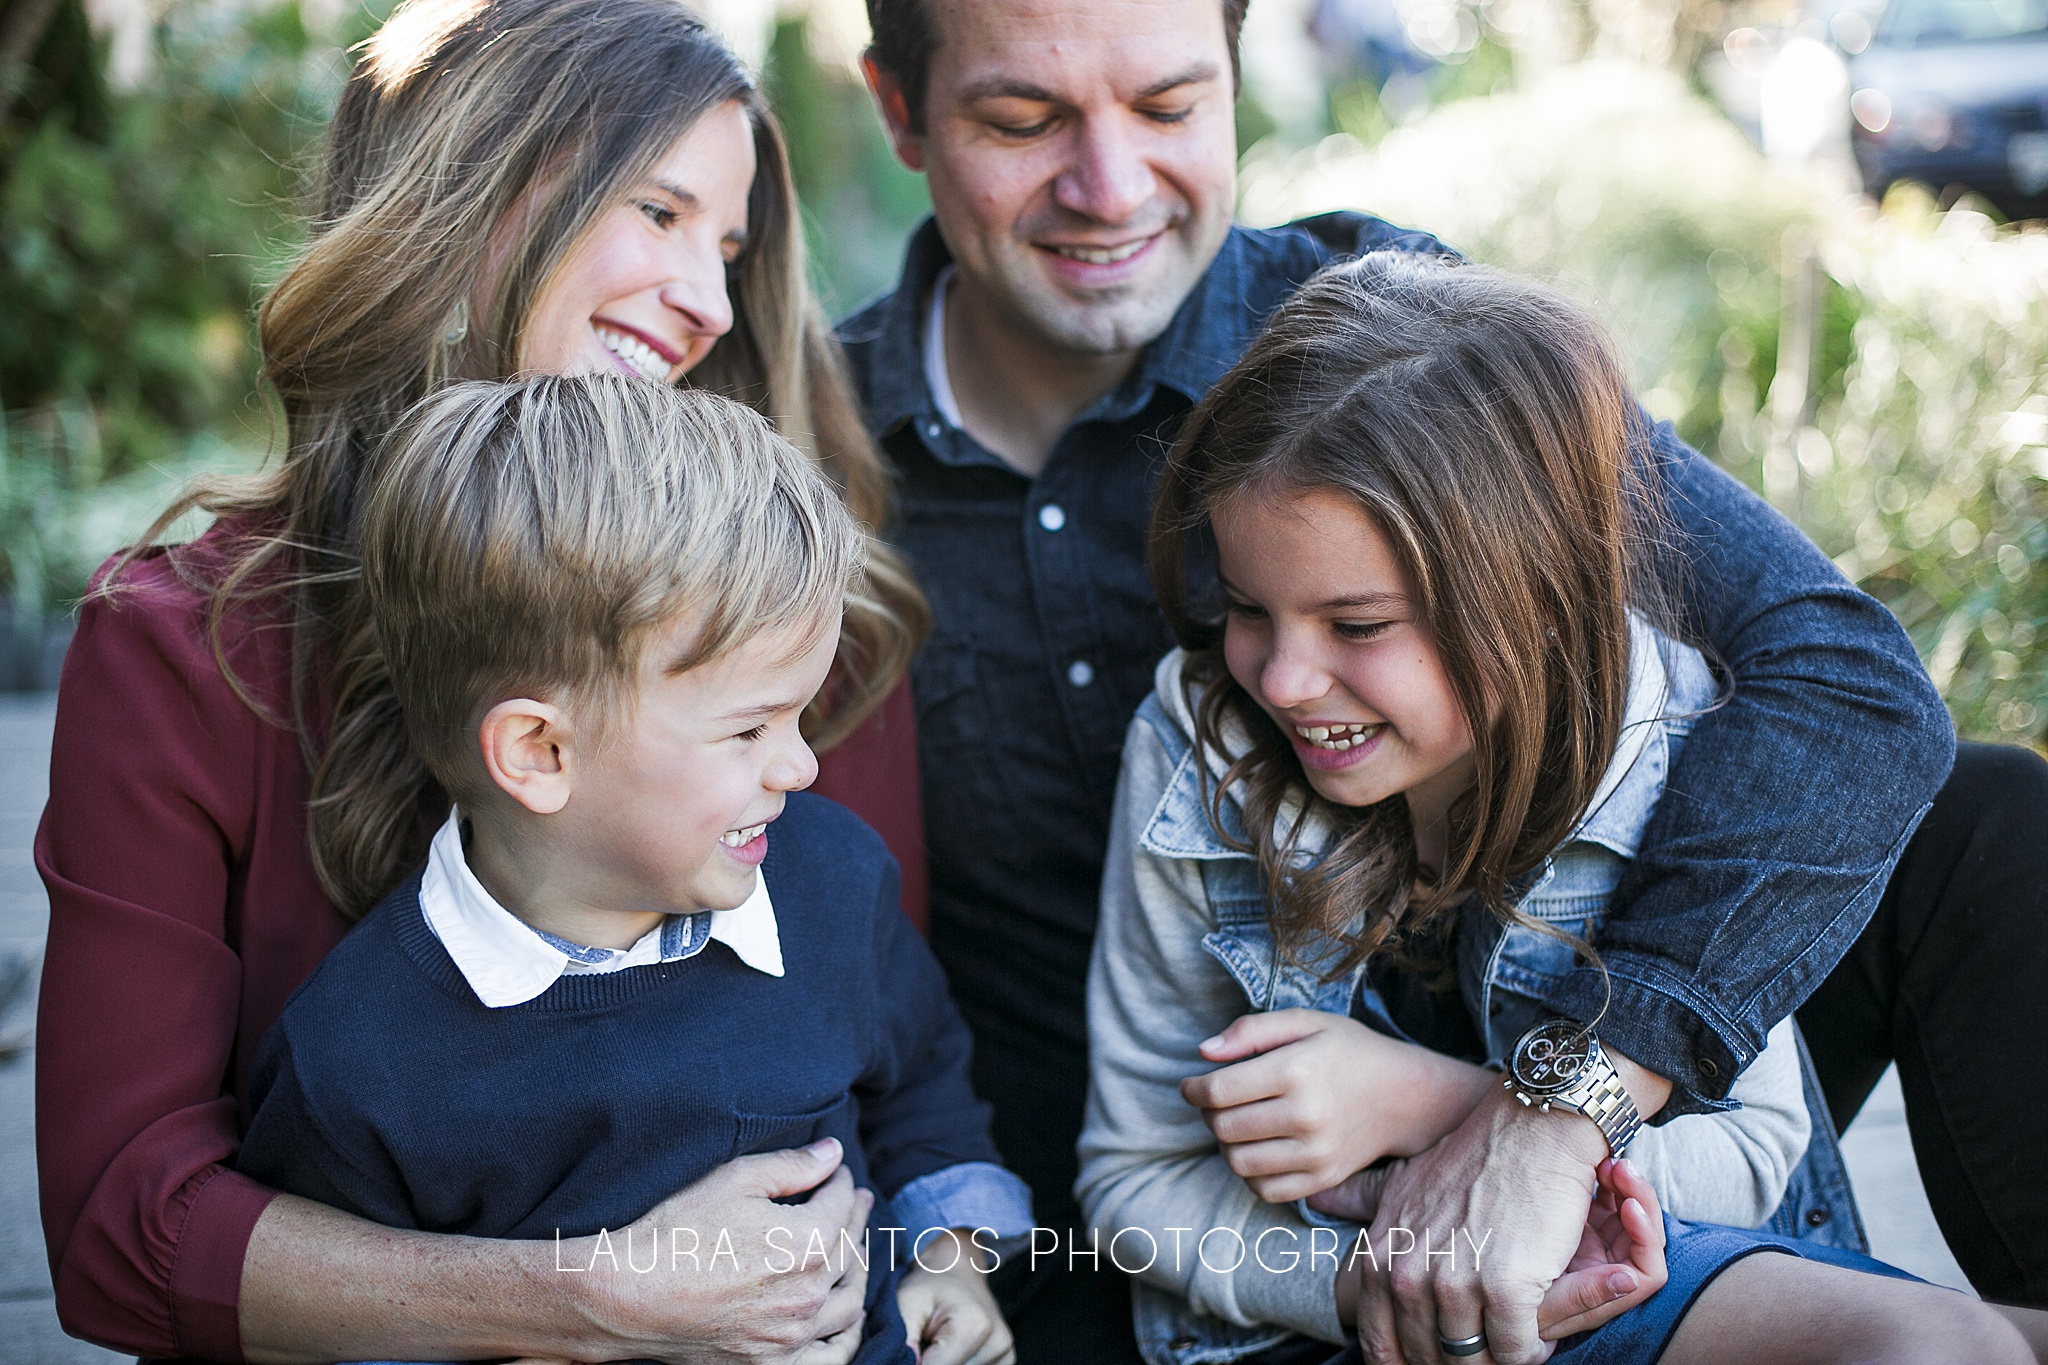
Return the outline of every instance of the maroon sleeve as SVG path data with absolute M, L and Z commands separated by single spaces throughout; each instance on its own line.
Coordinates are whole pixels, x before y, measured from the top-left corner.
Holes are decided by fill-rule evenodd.
M 811 790 L 849 807 L 880 834 L 902 869 L 902 908 L 922 934 L 928 919 L 928 885 L 914 708 L 910 685 L 906 677 L 871 716 L 839 745 L 819 758 L 820 772 Z
M 36 1127 L 42 1214 L 59 1316 L 67 1332 L 137 1354 L 239 1360 L 238 1290 L 249 1234 L 273 1193 L 228 1169 L 239 1135 L 236 1093 L 252 1038 L 251 997 L 269 1014 L 297 980 L 252 980 L 243 956 L 250 938 L 302 940 L 267 957 L 273 977 L 317 961 L 340 932 L 328 905 L 249 910 L 258 886 L 277 874 L 265 866 L 257 808 L 278 794 L 279 743 L 295 755 L 296 740 L 258 717 L 226 684 L 205 635 L 203 599 L 156 557 L 133 565 L 130 593 L 117 604 L 88 600 L 63 669 L 53 743 L 50 794 L 34 850 L 52 907 L 38 1028 Z M 229 652 L 230 666 L 260 693 L 277 685 L 276 646 L 248 638 Z M 303 795 L 283 821 L 304 845 Z

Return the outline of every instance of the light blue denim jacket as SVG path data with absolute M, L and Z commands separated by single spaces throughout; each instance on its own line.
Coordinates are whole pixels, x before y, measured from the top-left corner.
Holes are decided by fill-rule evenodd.
M 1090 982 L 1091 1084 L 1077 1195 L 1103 1246 L 1125 1230 L 1118 1264 L 1132 1269 L 1146 1260 L 1136 1230 L 1165 1250 L 1171 1228 L 1228 1227 L 1271 1253 L 1221 1275 L 1198 1258 L 1147 1266 L 1134 1290 L 1138 1344 L 1150 1365 L 1205 1365 L 1236 1360 L 1283 1340 L 1290 1330 L 1340 1340 L 1327 1271 L 1274 1273 L 1285 1246 L 1309 1247 L 1305 1209 L 1264 1205 L 1229 1171 L 1206 1128 L 1173 1089 L 1181 1077 L 1211 1069 L 1193 1047 L 1246 1009 L 1314 1008 L 1349 1013 L 1388 1035 L 1404 1036 L 1360 970 L 1326 983 L 1314 968 L 1283 963 L 1267 924 L 1265 899 L 1253 859 L 1211 827 L 1206 793 L 1228 759 L 1195 751 L 1177 651 L 1164 661 L 1128 735 Z M 1797 1033 L 1788 1019 L 1730 1093 L 1751 1111 L 1693 1114 L 1645 1131 L 1631 1151 L 1675 1216 L 1734 1221 L 1725 1209 L 1744 1208 L 1753 1222 L 1783 1187 L 1770 1230 L 1864 1250 L 1864 1238 L 1837 1145 Z M 1607 903 L 1664 788 L 1665 778 L 1696 717 L 1716 704 L 1718 685 L 1700 655 L 1637 623 L 1627 723 L 1613 763 L 1576 833 L 1532 877 L 1519 909 L 1598 944 Z M 1558 1012 L 1543 1002 L 1574 965 L 1571 945 L 1472 908 L 1457 922 L 1456 963 L 1462 998 L 1495 1066 L 1530 1023 Z M 1226 793 L 1219 812 L 1232 839 L 1243 837 L 1241 805 Z M 1302 845 L 1315 852 L 1328 832 L 1312 818 Z

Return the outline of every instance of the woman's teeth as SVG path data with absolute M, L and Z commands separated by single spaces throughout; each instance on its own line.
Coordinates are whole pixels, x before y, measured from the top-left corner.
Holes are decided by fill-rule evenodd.
M 1380 724 L 1345 724 L 1332 726 L 1293 727 L 1296 734 L 1309 743 L 1321 749 L 1341 752 L 1364 743 L 1380 728 Z
M 1070 259 L 1086 263 L 1101 265 L 1113 264 L 1132 257 L 1145 247 L 1151 239 L 1147 238 L 1120 246 L 1108 248 L 1094 248 L 1059 246 L 1051 248 L 1058 254 Z
M 644 377 L 657 382 L 665 382 L 672 367 L 668 361 L 637 338 L 602 327 L 594 327 L 594 331 L 602 344 L 615 355 L 622 359 L 636 372 Z
M 764 833 L 767 826 L 765 822 L 756 825 L 726 832 L 720 836 L 720 841 L 728 847 L 741 848 Z

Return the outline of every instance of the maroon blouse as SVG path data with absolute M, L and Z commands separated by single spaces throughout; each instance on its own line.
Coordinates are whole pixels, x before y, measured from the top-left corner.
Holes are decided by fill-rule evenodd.
M 160 550 L 132 564 L 119 601 L 84 605 L 60 682 L 49 798 L 34 850 L 52 905 L 37 1038 L 36 1127 L 42 1215 L 59 1317 L 67 1331 L 115 1349 L 151 1356 L 241 1360 L 238 1295 L 246 1243 L 272 1192 L 228 1168 L 247 1117 L 241 1106 L 256 1046 L 292 992 L 350 927 L 322 892 L 312 868 L 304 819 L 310 778 L 295 733 L 261 719 L 228 685 L 207 638 L 207 594 L 182 582 Z M 923 924 L 925 879 L 912 704 L 906 684 L 852 737 L 822 760 L 816 789 L 849 805 L 881 833 L 904 867 L 906 911 Z M 260 703 L 288 715 L 289 629 L 250 610 L 222 624 L 229 668 Z

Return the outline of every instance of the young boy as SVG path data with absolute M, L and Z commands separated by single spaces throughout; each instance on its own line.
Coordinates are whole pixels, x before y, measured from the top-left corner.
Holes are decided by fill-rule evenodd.
M 1009 1336 L 959 1231 L 1015 1237 L 1030 1228 L 1028 1194 L 998 1160 L 967 1078 L 969 1042 L 932 955 L 898 909 L 898 871 L 878 837 L 840 806 L 798 793 L 817 773 L 797 722 L 833 663 L 843 597 L 858 578 L 861 534 L 820 473 L 752 411 L 723 400 L 622 377 L 454 385 L 420 405 L 385 446 L 365 513 L 363 574 L 376 632 L 411 739 L 455 804 L 423 870 L 372 911 L 296 994 L 260 1051 L 241 1169 L 270 1184 L 389 1225 L 501 1238 L 613 1237 L 610 1271 L 658 1254 L 620 1235 L 655 1204 L 734 1157 L 836 1139 L 857 1184 L 877 1191 L 861 1363 L 956 1362 L 1008 1360 Z M 717 1254 L 716 1228 L 663 1237 L 657 1253 Z M 923 1257 L 899 1271 L 924 1230 Z

